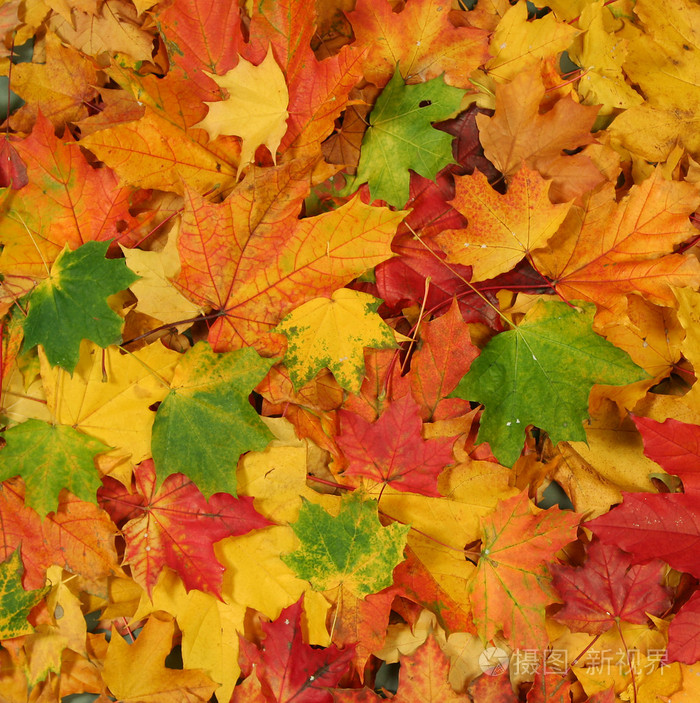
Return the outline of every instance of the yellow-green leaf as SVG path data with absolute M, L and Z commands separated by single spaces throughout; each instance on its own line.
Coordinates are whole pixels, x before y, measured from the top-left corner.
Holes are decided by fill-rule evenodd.
M 359 391 L 365 371 L 363 347 L 390 348 L 397 346 L 393 331 L 376 312 L 382 301 L 366 293 L 342 288 L 335 291 L 330 298 L 316 298 L 298 307 L 277 326 L 276 331 L 284 334 L 289 339 L 285 361 L 296 388 L 303 386 L 324 366 L 330 369 L 341 386 L 354 393 Z

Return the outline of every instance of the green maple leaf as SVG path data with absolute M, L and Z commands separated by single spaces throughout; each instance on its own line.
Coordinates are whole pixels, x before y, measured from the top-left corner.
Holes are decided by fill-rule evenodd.
M 22 586 L 21 581 L 24 570 L 18 547 L 8 559 L 0 564 L 0 640 L 9 639 L 32 633 L 34 629 L 32 625 L 27 622 L 27 617 L 30 611 L 45 595 L 50 589 L 50 585 L 38 590 L 26 591 Z
M 203 494 L 208 497 L 217 492 L 236 493 L 236 466 L 239 456 L 246 451 L 264 449 L 273 437 L 249 403 L 248 397 L 275 361 L 262 358 L 251 347 L 219 354 L 213 352 L 207 342 L 199 342 L 183 356 L 175 370 L 170 392 L 158 408 L 152 431 L 152 454 L 158 476 L 158 486 L 170 473 L 183 473 L 193 480 Z
M 90 339 L 103 348 L 121 341 L 122 318 L 108 306 L 107 297 L 126 288 L 138 278 L 127 268 L 124 259 L 105 259 L 109 242 L 90 241 L 71 252 L 67 245 L 52 266 L 49 277 L 40 283 L 29 296 L 29 310 L 24 323 L 25 351 L 41 343 L 51 365 L 58 365 L 72 373 L 78 363 L 80 342 L 84 339 Z
M 586 434 L 582 423 L 588 416 L 588 397 L 593 384 L 625 385 L 649 378 L 645 371 L 632 362 L 627 354 L 592 331 L 594 306 L 583 302 L 578 310 L 558 301 L 539 301 L 517 328 L 497 335 L 487 345 L 451 395 L 484 404 L 478 437 L 478 442 L 488 442 L 496 458 L 504 465 L 512 466 L 522 451 L 525 427 L 534 425 L 546 431 L 554 444 L 565 440 L 586 441 Z
M 19 474 L 23 478 L 26 488 L 25 502 L 43 516 L 56 508 L 60 491 L 64 486 L 79 498 L 96 504 L 96 492 L 101 482 L 93 460 L 94 456 L 110 449 L 101 442 L 66 425 L 52 425 L 35 419 L 31 419 L 2 433 L 7 445 L 0 451 L 0 482 Z
M 282 556 L 283 561 L 292 569 L 299 578 L 308 580 L 315 590 L 323 591 L 332 589 L 342 585 L 360 598 L 392 585 L 392 571 L 403 559 L 403 552 L 410 527 L 406 525 L 393 524 L 387 527 L 382 526 L 378 518 L 377 501 L 366 500 L 357 491 L 343 497 L 339 514 L 336 518 L 317 505 L 304 500 L 297 522 L 291 526 L 302 545 L 296 551 Z
M 446 85 L 442 77 L 435 78 L 423 83 L 412 85 L 405 85 L 397 66 L 393 76 L 378 98 L 369 118 L 369 126 L 363 138 L 357 173 L 347 190 L 354 190 L 366 181 L 369 185 L 371 200 L 379 199 L 397 207 L 403 207 L 409 196 L 410 169 L 427 178 L 434 180 L 439 170 L 453 161 L 451 146 L 453 137 L 445 132 L 433 128 L 431 122 L 448 119 L 458 110 L 465 91 Z

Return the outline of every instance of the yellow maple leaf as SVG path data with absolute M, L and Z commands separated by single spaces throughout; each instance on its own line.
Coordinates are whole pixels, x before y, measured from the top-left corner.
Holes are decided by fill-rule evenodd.
M 627 40 L 615 34 L 608 26 L 616 22 L 609 8 L 605 7 L 603 0 L 599 0 L 583 8 L 578 25 L 585 30 L 575 41 L 569 52 L 572 62 L 587 69 L 579 83 L 578 91 L 586 105 L 601 105 L 600 114 L 607 115 L 620 108 L 627 109 L 643 102 L 643 97 L 628 84 L 622 71 L 622 65 L 627 55 Z
M 182 581 L 175 572 L 167 568 L 162 571 L 150 597 L 142 591 L 138 608 L 131 618 L 131 622 L 137 622 L 157 611 L 164 611 L 173 616 L 182 634 L 181 650 L 184 669 L 201 669 L 219 686 L 216 691 L 218 700 L 229 701 L 240 672 L 238 664 L 239 634 L 244 632 L 245 607 L 238 604 L 225 603 L 210 594 L 194 589 L 187 592 Z
M 509 9 L 499 23 L 491 41 L 489 49 L 492 57 L 486 65 L 487 72 L 499 83 L 507 81 L 519 74 L 526 67 L 558 54 L 569 46 L 578 30 L 565 23 L 557 22 L 551 13 L 533 22 L 527 21 L 528 11 L 526 2 L 518 2 Z
M 141 278 L 132 284 L 131 290 L 138 300 L 136 310 L 167 324 L 194 317 L 202 313 L 202 308 L 186 299 L 174 286 L 171 281 L 180 274 L 180 262 L 174 233 L 170 232 L 166 246 L 160 251 L 145 251 L 138 249 L 121 247 L 128 267 Z
M 175 625 L 171 617 L 161 614 L 151 616 L 134 643 L 130 645 L 117 632 L 113 631 L 104 665 L 103 678 L 113 694 L 125 703 L 135 703 L 142 701 L 156 703 L 173 701 L 173 693 L 177 691 L 177 699 L 183 703 L 192 703 L 209 700 L 217 685 L 202 670 L 194 669 L 174 670 L 165 667 L 164 660 L 172 648 Z M 135 661 L 139 661 L 139 666 L 134 666 Z
M 287 129 L 289 95 L 284 75 L 274 58 L 271 46 L 263 60 L 257 67 L 241 57 L 236 66 L 223 76 L 209 74 L 218 85 L 229 92 L 229 98 L 219 102 L 207 102 L 209 109 L 207 116 L 194 126 L 206 129 L 212 140 L 221 135 L 234 135 L 242 138 L 241 165 L 252 162 L 258 145 L 266 145 L 276 164 L 276 151 Z
M 55 15 L 49 20 L 49 25 L 62 40 L 88 55 L 96 56 L 105 53 L 109 55 L 119 52 L 124 62 L 124 55 L 133 58 L 133 63 L 147 61 L 152 58 L 153 35 L 140 26 L 134 8 L 122 0 L 107 0 L 98 15 L 74 9 L 69 19 Z
M 662 4 L 641 0 L 635 4 L 635 12 L 646 27 L 646 33 L 626 25 L 627 31 L 631 37 L 628 56 L 623 65 L 623 69 L 630 82 L 638 85 L 646 99 L 643 103 L 627 110 L 617 117 L 609 127 L 613 145 L 620 143 L 623 147 L 649 161 L 664 161 L 679 142 L 696 159 L 700 154 L 700 133 L 697 128 L 697 115 L 700 108 L 700 62 L 697 57 L 700 46 L 700 7 L 695 3 L 682 0 Z
M 168 384 L 172 378 L 173 370 L 181 356 L 159 344 L 151 345 L 131 354 L 123 355 L 118 348 L 113 346 L 103 351 L 95 344 L 86 340 L 81 345 L 80 359 L 72 376 L 58 367 L 51 367 L 41 351 L 42 375 L 48 408 L 52 412 L 56 422 L 74 427 L 118 450 L 122 454 L 131 454 L 133 463 L 137 463 L 150 456 L 151 428 L 156 414 L 149 406 L 164 399 L 170 389 Z
M 364 374 L 363 347 L 386 348 L 396 347 L 395 333 L 381 318 L 376 311 L 381 302 L 369 294 L 347 289 L 338 289 L 328 298 L 316 298 L 300 306 L 287 316 L 274 330 L 287 336 L 288 344 L 285 361 L 296 389 L 303 386 L 323 367 L 329 367 L 339 384 L 353 393 L 359 392 Z

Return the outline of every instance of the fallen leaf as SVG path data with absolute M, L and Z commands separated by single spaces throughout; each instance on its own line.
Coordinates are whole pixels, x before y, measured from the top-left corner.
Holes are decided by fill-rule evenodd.
M 449 660 L 440 647 L 432 634 L 420 648 L 412 655 L 408 657 L 401 657 L 400 685 L 398 694 L 391 700 L 403 703 L 437 703 L 442 700 L 448 703 L 454 703 L 465 699 L 463 694 L 455 692 L 450 685 L 448 680 L 449 666 Z
M 383 486 L 390 486 L 400 491 L 408 491 L 430 496 L 440 496 L 437 486 L 438 473 L 454 462 L 452 450 L 454 439 L 436 439 L 424 440 L 421 435 L 422 425 L 419 408 L 409 394 L 390 404 L 375 423 L 370 424 L 361 417 L 344 410 L 339 411 L 341 430 L 336 440 L 348 464 L 343 476 L 365 476 Z
M 382 348 L 392 348 L 396 346 L 394 331 L 386 324 L 376 312 L 381 302 L 367 294 L 353 290 L 339 289 L 333 293 L 331 298 L 317 298 L 305 303 L 291 312 L 273 329 L 287 337 L 287 348 L 284 360 L 296 389 L 303 386 L 325 367 L 332 371 L 338 384 L 356 394 L 360 389 L 364 375 L 364 362 L 363 351 L 365 347 Z
M 533 258 L 539 270 L 556 282 L 556 289 L 567 299 L 591 300 L 598 306 L 601 325 L 626 308 L 626 294 L 635 293 L 658 305 L 673 306 L 675 301 L 670 285 L 695 286 L 700 279 L 700 267 L 696 260 L 674 252 L 675 246 L 692 237 L 696 231 L 687 219 L 700 202 L 700 191 L 689 183 L 666 181 L 657 168 L 652 177 L 632 187 L 628 195 L 618 202 L 612 184 L 605 184 L 585 197 L 583 207 L 574 206 L 557 234 L 551 241 L 549 250 L 537 252 Z
M 130 646 L 117 631 L 113 630 L 104 665 L 103 677 L 111 692 L 125 703 L 135 703 L 146 700 L 153 703 L 172 701 L 172 696 L 176 694 L 183 703 L 207 702 L 216 688 L 216 684 L 202 671 L 195 669 L 176 670 L 165 667 L 164 660 L 172 649 L 175 627 L 172 618 L 151 616 L 135 641 Z M 141 661 L 141 667 L 134 667 L 133 661 Z
M 468 219 L 468 227 L 462 230 L 447 230 L 437 235 L 437 241 L 448 256 L 448 261 L 472 267 L 472 281 L 488 279 L 509 271 L 525 256 L 537 249 L 545 247 L 548 241 L 556 232 L 569 211 L 571 204 L 552 205 L 548 196 L 549 184 L 537 173 L 524 166 L 511 177 L 506 195 L 501 195 L 490 186 L 485 176 L 476 170 L 472 176 L 456 177 L 456 196 L 451 202 L 452 206 Z
M 532 507 L 525 492 L 504 501 L 482 522 L 482 546 L 478 566 L 470 585 L 471 599 L 476 627 L 483 643 L 489 642 L 500 629 L 516 648 L 539 650 L 548 640 L 544 622 L 545 606 L 557 600 L 546 564 L 558 550 L 575 539 L 579 518 L 574 514 L 556 510 L 542 511 Z
M 207 130 L 212 140 L 221 134 L 240 136 L 243 142 L 240 159 L 242 166 L 252 162 L 258 145 L 266 145 L 276 163 L 277 149 L 287 129 L 288 92 L 284 77 L 269 48 L 264 60 L 257 67 L 241 57 L 235 67 L 221 77 L 211 76 L 218 86 L 227 90 L 230 97 L 220 102 L 208 103 L 209 111 L 205 119 L 195 125 Z
M 97 489 L 101 483 L 93 460 L 95 455 L 110 449 L 102 443 L 66 425 L 53 425 L 31 419 L 4 432 L 5 445 L 0 452 L 0 481 L 18 475 L 22 477 L 26 487 L 25 504 L 37 511 L 42 517 L 56 508 L 60 491 L 65 487 L 82 500 L 95 502 Z
M 655 558 L 661 558 L 679 571 L 685 571 L 700 577 L 700 561 L 695 550 L 700 541 L 700 520 L 697 513 L 697 505 L 700 494 L 694 492 L 689 494 L 657 494 L 623 493 L 623 503 L 609 512 L 585 524 L 605 543 L 613 542 L 621 548 L 632 554 L 633 563 L 642 563 Z
M 128 287 L 137 278 L 126 267 L 123 260 L 109 260 L 105 258 L 109 242 L 87 242 L 73 252 L 66 247 L 54 262 L 49 276 L 30 293 L 28 312 L 24 324 L 24 348 L 29 349 L 41 343 L 50 365 L 58 365 L 72 374 L 79 360 L 79 348 L 83 339 L 90 339 L 103 348 L 121 342 L 122 318 L 108 306 L 107 297 Z
M 34 629 L 27 619 L 30 610 L 42 599 L 50 587 L 25 592 L 21 584 L 23 569 L 21 562 L 19 549 L 16 549 L 8 559 L 0 563 L 0 638 L 5 640 L 31 633 Z
M 365 78 L 378 86 L 383 87 L 391 78 L 397 64 L 405 81 L 412 83 L 428 81 L 444 73 L 446 84 L 462 88 L 470 88 L 467 78 L 468 74 L 487 58 L 486 32 L 470 27 L 456 26 L 449 19 L 451 4 L 443 0 L 420 0 L 409 3 L 397 14 L 389 0 L 362 0 L 356 3 L 354 11 L 348 15 L 354 31 L 356 42 L 370 47 L 363 64 Z
M 620 620 L 642 624 L 647 622 L 648 614 L 661 616 L 669 605 L 669 593 L 661 586 L 662 564 L 658 559 L 641 565 L 630 566 L 626 554 L 613 545 L 605 545 L 597 540 L 589 548 L 586 562 L 583 567 L 573 568 L 557 564 L 550 565 L 554 585 L 565 605 L 554 617 L 567 624 L 571 630 L 599 634 L 614 626 Z
M 364 499 L 358 492 L 343 497 L 338 515 L 334 517 L 319 506 L 308 502 L 303 503 L 298 519 L 292 526 L 301 546 L 294 551 L 283 555 L 283 560 L 300 578 L 309 580 L 315 590 L 328 591 L 341 587 L 360 597 L 373 593 L 391 585 L 391 571 L 403 558 L 403 551 L 409 527 L 396 524 L 383 528 L 378 520 L 376 502 Z
M 201 342 L 187 354 L 183 356 L 174 371 L 170 391 L 158 407 L 153 425 L 152 450 L 159 487 L 168 473 L 182 473 L 190 477 L 206 496 L 222 491 L 236 494 L 235 466 L 240 455 L 246 451 L 263 449 L 272 437 L 249 403 L 248 396 L 272 364 L 271 360 L 262 359 L 253 349 L 248 348 L 222 354 L 213 353 L 207 342 Z M 204 434 L 210 438 L 204 445 L 199 440 Z
M 442 131 L 433 129 L 430 123 L 449 118 L 457 111 L 463 92 L 446 84 L 441 77 L 416 85 L 405 85 L 397 66 L 393 76 L 380 95 L 369 117 L 369 127 L 363 139 L 357 173 L 351 184 L 353 190 L 365 183 L 369 184 L 370 200 L 382 200 L 398 208 L 404 206 L 409 196 L 409 168 L 427 178 L 434 179 L 441 168 L 452 162 L 451 136 Z
M 160 573 L 166 565 L 180 575 L 187 590 L 196 589 L 212 593 L 220 597 L 224 568 L 216 559 L 213 544 L 221 539 L 264 527 L 271 524 L 254 510 L 251 498 L 234 498 L 228 494 L 216 493 L 206 500 L 195 484 L 181 474 L 171 474 L 157 490 L 153 461 L 147 461 L 138 466 L 135 473 L 136 493 L 131 493 L 116 480 L 105 478 L 105 488 L 99 491 L 100 504 L 120 527 L 126 541 L 125 560 L 130 566 L 133 577 L 150 595 Z
M 353 654 L 353 647 L 340 650 L 334 645 L 323 649 L 314 649 L 303 641 L 301 622 L 301 603 L 297 602 L 285 609 L 275 621 L 263 624 L 262 628 L 265 635 L 260 649 L 252 647 L 247 648 L 254 662 L 255 672 L 266 700 L 282 703 L 296 699 L 317 703 L 324 703 L 330 700 L 327 688 L 336 684 L 343 675 Z
M 194 303 L 214 308 L 224 313 L 210 326 L 209 339 L 216 352 L 249 345 L 268 332 L 295 308 L 313 298 L 328 295 L 371 266 L 391 256 L 390 241 L 404 213 L 366 206 L 357 197 L 336 211 L 298 220 L 299 209 L 308 192 L 313 162 L 301 159 L 261 171 L 252 169 L 231 196 L 220 205 L 212 205 L 194 193 L 188 193 L 178 247 L 184 266 L 175 284 Z M 260 274 L 269 268 L 271 275 Z
M 484 403 L 485 409 L 481 417 L 478 442 L 487 441 L 495 455 L 501 462 L 511 466 L 520 454 L 525 426 L 532 424 L 548 432 L 553 443 L 568 439 L 585 440 L 583 421 L 587 417 L 588 395 L 593 383 L 624 384 L 644 379 L 646 374 L 624 354 L 592 331 L 592 310 L 590 306 L 572 309 L 559 301 L 539 302 L 519 326 L 495 337 L 472 364 L 469 370 L 452 395 Z

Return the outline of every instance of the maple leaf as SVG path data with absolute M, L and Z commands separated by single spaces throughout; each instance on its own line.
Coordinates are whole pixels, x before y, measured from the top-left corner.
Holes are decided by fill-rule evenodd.
M 568 48 L 577 32 L 575 28 L 566 23 L 557 22 L 551 13 L 528 23 L 528 8 L 525 3 L 518 2 L 508 9 L 499 23 L 491 39 L 489 50 L 492 56 L 485 65 L 485 70 L 499 82 L 511 79 L 530 68 L 541 60 L 554 56 Z
M 170 392 L 164 399 L 157 410 L 152 432 L 152 451 L 160 486 L 167 473 L 182 473 L 191 478 L 205 495 L 228 490 L 235 494 L 235 468 L 239 455 L 246 451 L 263 449 L 272 437 L 249 403 L 248 396 L 272 364 L 272 360 L 262 359 L 251 347 L 222 354 L 213 353 L 207 342 L 200 342 L 182 357 L 174 373 Z M 206 436 L 206 443 L 200 440 Z
M 346 289 L 340 289 L 333 292 L 331 298 L 316 298 L 293 310 L 274 330 L 286 335 L 288 342 L 284 360 L 296 389 L 304 385 L 323 367 L 329 367 L 340 386 L 356 394 L 360 389 L 364 375 L 363 347 L 384 348 L 397 347 L 394 332 L 376 312 L 382 302 L 365 293 Z
M 219 205 L 210 204 L 195 194 L 188 191 L 178 244 L 183 267 L 176 283 L 183 294 L 198 304 L 222 311 L 222 315 L 210 326 L 209 339 L 215 351 L 224 351 L 252 344 L 276 325 L 293 309 L 315 297 L 326 296 L 375 264 L 391 256 L 390 241 L 404 213 L 366 206 L 357 198 L 332 212 L 298 220 L 299 209 L 309 190 L 310 170 L 315 160 L 294 160 L 274 168 L 252 169 L 229 198 Z
M 509 676 L 492 676 L 485 674 L 479 676 L 469 684 L 468 691 L 472 701 L 480 701 L 484 700 L 490 703 L 514 703 L 520 699 L 514 694 Z
M 700 651 L 698 633 L 698 625 L 700 613 L 700 593 L 695 592 L 670 623 L 668 635 L 669 639 L 667 653 L 669 661 L 678 661 L 690 664 L 697 662 L 700 657 Z
M 184 181 L 190 187 L 204 192 L 215 189 L 228 190 L 235 184 L 237 169 L 230 156 L 227 161 L 219 154 L 201 144 L 157 111 L 147 105 L 143 117 L 135 121 L 122 123 L 88 134 L 80 143 L 113 169 L 121 183 L 182 193 Z
M 523 432 L 527 424 L 533 424 L 548 432 L 553 443 L 568 439 L 583 441 L 587 438 L 582 422 L 587 417 L 588 395 L 593 383 L 626 384 L 646 378 L 646 374 L 630 360 L 628 356 L 592 331 L 593 311 L 591 305 L 582 305 L 580 310 L 570 307 L 559 301 L 540 301 L 517 328 L 495 336 L 472 365 L 452 395 L 484 403 L 485 409 L 481 417 L 478 441 L 487 441 L 501 463 L 512 466 L 522 450 Z
M 297 550 L 282 556 L 283 561 L 301 578 L 309 580 L 315 590 L 328 591 L 341 586 L 359 597 L 374 593 L 392 584 L 391 571 L 403 558 L 403 552 L 409 527 L 396 524 L 383 528 L 377 518 L 377 502 L 365 499 L 358 492 L 343 496 L 339 513 L 336 518 L 317 505 L 304 500 L 298 519 L 292 527 L 301 544 Z
M 448 261 L 472 266 L 472 281 L 487 279 L 509 271 L 526 255 L 537 249 L 544 247 L 551 236 L 555 234 L 570 208 L 571 204 L 552 205 L 548 196 L 549 184 L 537 173 L 524 166 L 510 179 L 507 194 L 501 195 L 490 186 L 485 176 L 476 170 L 472 176 L 457 177 L 456 182 L 456 196 L 451 205 L 469 219 L 466 230 L 448 230 L 437 235 L 437 241 L 448 256 Z
M 527 703 L 568 703 L 571 699 L 571 682 L 566 677 L 559 673 L 551 672 L 546 672 L 540 667 L 535 673 L 533 685 L 528 692 L 526 698 Z
M 11 556 L 0 564 L 0 638 L 6 640 L 33 632 L 33 626 L 26 621 L 29 612 L 45 595 L 49 591 L 50 587 L 29 591 L 23 589 L 21 583 L 23 571 L 19 549 L 13 552 Z
M 488 642 L 501 630 L 515 648 L 538 649 L 548 641 L 544 623 L 544 607 L 556 599 L 546 564 L 560 548 L 575 539 L 578 518 L 575 514 L 558 511 L 540 511 L 532 507 L 525 492 L 501 502 L 497 508 L 482 521 L 482 546 L 478 567 L 470 586 L 474 620 L 483 643 Z
M 52 367 L 40 350 L 41 377 L 46 391 L 47 406 L 58 424 L 70 426 L 116 449 L 119 454 L 130 456 L 133 462 L 138 463 L 151 455 L 151 433 L 155 415 L 154 407 L 166 397 L 175 366 L 182 356 L 158 343 L 125 355 L 117 347 L 109 347 L 104 351 L 93 343 L 85 341 L 81 346 L 80 358 L 72 377 L 59 367 Z
M 451 686 L 448 678 L 450 661 L 439 646 L 434 635 L 430 635 L 422 646 L 418 648 L 414 654 L 409 657 L 402 657 L 400 661 L 401 667 L 398 693 L 392 699 L 399 703 L 437 703 L 441 701 L 448 703 L 454 703 L 464 700 L 463 694 L 458 694 Z
M 69 494 L 64 494 L 60 497 L 57 511 L 49 515 L 42 520 L 34 510 L 24 504 L 24 484 L 16 479 L 3 482 L 0 494 L 0 555 L 7 558 L 21 543 L 23 547 L 24 585 L 26 589 L 44 587 L 46 570 L 53 564 L 59 564 L 76 575 L 82 586 L 96 593 L 103 591 L 106 576 L 119 572 L 114 544 L 114 525 L 105 512 L 93 504 L 82 501 Z
M 113 630 L 104 664 L 103 678 L 113 695 L 126 703 L 145 701 L 152 703 L 165 703 L 173 700 L 174 695 L 184 703 L 207 702 L 217 686 L 203 671 L 195 669 L 178 670 L 165 667 L 165 659 L 172 649 L 175 626 L 172 618 L 164 615 L 149 618 L 133 644 L 129 645 L 117 631 Z M 134 667 L 134 661 L 139 661 L 142 666 Z
M 452 451 L 453 439 L 441 439 L 423 440 L 421 433 L 422 425 L 419 408 L 412 396 L 408 395 L 391 403 L 374 424 L 369 423 L 359 416 L 344 410 L 340 411 L 341 432 L 335 439 L 349 465 L 345 470 L 344 475 L 366 476 L 373 480 L 401 491 L 410 491 L 425 495 L 440 496 L 437 486 L 437 475 L 448 465 L 454 462 Z
M 239 46 L 242 41 L 240 25 L 240 11 L 238 7 L 209 0 L 205 2 L 201 0 L 184 0 L 166 6 L 156 3 L 155 15 L 160 30 L 165 38 L 170 61 L 182 71 L 183 78 L 192 83 L 212 84 L 212 80 L 204 72 L 223 75 L 235 65 Z
M 175 288 L 170 279 L 178 277 L 180 265 L 175 236 L 171 236 L 163 249 L 157 252 L 121 247 L 127 266 L 140 278 L 130 286 L 131 292 L 139 299 L 135 309 L 164 323 L 172 323 L 195 318 L 202 313 L 202 309 L 189 301 Z
M 634 421 L 644 440 L 644 451 L 645 455 L 660 465 L 664 470 L 681 478 L 686 493 L 700 491 L 700 426 L 683 422 L 670 418 L 661 423 L 648 418 L 632 416 Z
M 216 560 L 213 544 L 225 537 L 244 534 L 250 530 L 265 527 L 271 523 L 256 512 L 252 505 L 252 498 L 244 497 L 237 499 L 225 493 L 216 493 L 207 501 L 194 483 L 181 474 L 170 475 L 157 490 L 153 461 L 145 461 L 137 467 L 134 476 L 138 493 L 131 493 L 121 484 L 107 477 L 98 497 L 101 505 L 119 525 L 126 540 L 125 561 L 130 564 L 133 577 L 150 595 L 161 571 L 167 565 L 180 575 L 187 590 L 196 589 L 208 591 L 220 596 L 224 567 Z
M 388 0 L 360 0 L 348 16 L 352 24 L 356 42 L 370 47 L 364 62 L 364 78 L 382 87 L 391 77 L 398 65 L 406 81 L 416 82 L 419 77 L 423 82 L 444 74 L 446 82 L 450 85 L 466 88 L 470 87 L 467 77 L 471 71 L 487 59 L 487 32 L 472 27 L 456 26 L 449 19 L 451 4 L 445 0 L 412 0 L 397 14 Z
M 700 578 L 700 560 L 696 551 L 700 542 L 700 493 L 678 494 L 623 493 L 623 503 L 607 513 L 585 524 L 603 541 L 615 544 L 631 554 L 633 563 L 642 563 L 657 558 L 662 559 L 679 571 L 686 571 Z
M 104 444 L 66 425 L 52 425 L 32 419 L 5 431 L 3 436 L 6 444 L 0 451 L 0 481 L 16 475 L 22 476 L 26 487 L 25 503 L 43 516 L 56 508 L 60 491 L 64 487 L 83 500 L 95 502 L 95 496 L 100 480 L 93 460 L 94 456 L 109 449 Z
M 281 151 L 289 151 L 295 157 L 319 152 L 319 144 L 333 129 L 335 120 L 347 105 L 349 92 L 361 78 L 361 62 L 364 52 L 350 46 L 343 46 L 337 54 L 319 62 L 311 48 L 316 22 L 316 5 L 300 0 L 262 0 L 256 4 L 251 17 L 249 43 L 243 47 L 242 53 L 251 63 L 259 64 L 271 46 L 276 60 L 284 72 L 289 92 L 289 98 L 287 130 L 281 142 Z
M 260 682 L 264 700 L 276 703 L 286 703 L 293 700 L 302 700 L 311 703 L 326 703 L 332 700 L 327 688 L 336 685 L 345 672 L 353 655 L 353 646 L 340 650 L 334 645 L 321 649 L 315 649 L 304 643 L 301 622 L 301 601 L 284 609 L 275 621 L 261 624 L 264 635 L 261 648 L 247 646 L 247 651 L 254 663 L 256 676 Z
M 427 178 L 434 179 L 441 168 L 453 161 L 451 148 L 452 137 L 444 132 L 434 129 L 430 123 L 450 118 L 457 110 L 464 92 L 447 85 L 441 77 L 416 85 L 405 85 L 397 66 L 393 76 L 378 98 L 369 118 L 369 126 L 363 139 L 357 174 L 347 187 L 351 191 L 368 182 L 371 200 L 382 200 L 397 207 L 403 207 L 409 196 L 409 168 Z
M 578 91 L 587 105 L 601 105 L 601 114 L 610 114 L 623 108 L 627 109 L 644 102 L 642 96 L 631 86 L 626 83 L 622 67 L 628 53 L 628 41 L 615 34 L 608 32 L 605 26 L 609 10 L 605 6 L 590 4 L 582 9 L 578 24 L 581 29 L 585 30 L 568 50 L 572 61 L 578 65 L 588 67 L 585 79 L 579 82 Z
M 64 42 L 72 45 L 84 53 L 90 55 L 98 55 L 103 53 L 120 52 L 122 62 L 129 56 L 132 63 L 137 65 L 152 58 L 153 35 L 140 26 L 133 8 L 123 0 L 106 0 L 99 12 L 83 12 L 75 8 L 68 19 L 55 15 L 49 20 L 49 25 Z
M 257 67 L 244 59 L 239 60 L 237 65 L 222 77 L 212 76 L 219 87 L 229 90 L 229 97 L 224 101 L 208 104 L 209 111 L 206 117 L 194 126 L 206 129 L 213 140 L 221 134 L 234 135 L 242 137 L 241 165 L 252 163 L 257 146 L 264 145 L 269 149 L 275 163 L 277 149 L 287 129 L 288 92 L 284 77 L 275 61 L 270 47 L 263 61 Z
M 700 47 L 700 37 L 696 29 L 700 14 L 694 4 L 681 0 L 667 9 L 643 0 L 633 9 L 647 31 L 632 33 L 623 67 L 631 83 L 641 91 L 645 100 L 623 112 L 610 126 L 609 131 L 614 140 L 644 158 L 654 162 L 665 160 L 676 144 L 681 143 L 696 159 L 700 154 L 700 144 L 695 127 L 695 117 L 700 100 L 698 85 L 697 53 Z
M 670 285 L 697 286 L 700 281 L 700 266 L 697 261 L 673 252 L 674 247 L 697 233 L 687 218 L 700 203 L 700 190 L 693 184 L 665 180 L 658 168 L 651 177 L 632 187 L 628 195 L 618 202 L 612 184 L 607 183 L 585 196 L 582 208 L 574 206 L 557 235 L 550 240 L 550 250 L 535 252 L 533 259 L 538 269 L 554 281 L 558 292 L 566 299 L 592 300 L 606 316 L 601 321 L 609 320 L 625 306 L 627 293 L 637 293 L 656 305 L 675 306 L 675 300 Z
M 6 135 L 0 146 L 0 187 L 4 188 L 9 187 L 15 190 L 19 190 L 28 184 L 27 170 L 25 165 L 16 149 L 12 144 L 9 135 Z
M 421 326 L 421 344 L 411 359 L 411 369 L 409 375 L 413 398 L 421 405 L 421 415 L 423 420 L 442 419 L 442 415 L 453 407 L 454 399 L 446 399 L 467 371 L 479 352 L 472 343 L 468 327 L 464 322 L 457 300 L 454 300 L 447 313 Z
M 137 196 L 132 189 L 119 186 L 115 174 L 108 168 L 93 168 L 67 133 L 61 141 L 55 136 L 52 124 L 40 112 L 30 134 L 25 139 L 11 143 L 26 166 L 28 182 L 3 208 L 0 241 L 4 246 L 0 258 L 0 271 L 4 274 L 20 274 L 40 279 L 47 277 L 51 265 L 67 245 L 72 251 L 89 241 L 104 241 L 113 239 L 127 245 L 131 244 L 138 233 L 142 218 L 132 215 L 129 210 L 143 199 L 143 194 Z
M 42 114 L 46 116 L 53 126 L 58 127 L 72 121 L 77 121 L 89 114 L 87 106 L 96 97 L 97 71 L 94 62 L 89 58 L 64 45 L 59 37 L 52 31 L 47 31 L 45 38 L 45 55 L 43 61 L 24 62 L 12 68 L 12 89 L 26 102 L 11 118 L 12 129 L 22 132 L 29 132 L 34 123 Z M 6 74 L 9 70 L 5 68 L 1 73 Z
M 564 602 L 564 607 L 555 614 L 556 619 L 565 622 L 573 630 L 600 635 L 621 620 L 642 624 L 647 622 L 647 613 L 654 615 L 663 613 L 669 605 L 669 595 L 660 583 L 663 564 L 657 559 L 640 566 L 630 566 L 627 555 L 615 546 L 596 541 L 589 547 L 587 560 L 583 567 L 577 568 L 554 564 L 549 567 L 553 577 L 552 582 Z
M 107 297 L 128 287 L 137 277 L 127 269 L 123 260 L 109 260 L 105 258 L 109 242 L 87 242 L 73 252 L 66 247 L 53 264 L 49 277 L 40 283 L 29 296 L 29 309 L 24 322 L 24 348 L 28 350 L 41 343 L 51 365 L 58 365 L 72 373 L 78 363 L 80 343 L 84 339 L 90 339 L 100 346 L 105 347 L 121 341 L 122 318 L 108 306 Z
M 550 197 L 559 192 L 565 202 L 603 181 L 603 177 L 587 156 L 581 153 L 567 154 L 565 150 L 576 151 L 581 147 L 592 143 L 596 138 L 590 133 L 598 111 L 598 106 L 584 106 L 567 97 L 557 101 L 553 108 L 540 115 L 540 106 L 546 92 L 539 70 L 522 70 L 510 82 L 496 86 L 495 114 L 491 117 L 482 114 L 475 117 L 486 158 L 503 174 L 510 176 L 520 168 L 523 161 L 546 178 L 552 178 L 554 182 L 550 190 Z M 585 183 L 572 194 L 568 178 L 557 178 L 557 173 L 567 162 L 575 168 L 578 177 Z

